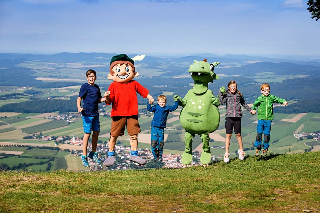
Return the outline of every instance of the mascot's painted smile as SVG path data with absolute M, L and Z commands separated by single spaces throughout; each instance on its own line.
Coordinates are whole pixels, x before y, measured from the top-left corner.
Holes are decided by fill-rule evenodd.
M 125 75 L 121 75 L 117 74 L 116 76 L 122 80 L 125 80 L 126 79 L 131 75 L 130 72 L 129 73 Z

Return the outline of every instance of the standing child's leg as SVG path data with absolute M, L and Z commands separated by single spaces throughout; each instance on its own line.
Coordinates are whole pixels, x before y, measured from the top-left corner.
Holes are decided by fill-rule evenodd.
M 230 142 L 232 134 L 234 127 L 234 120 L 228 117 L 226 117 L 225 124 L 226 132 L 226 136 L 225 149 L 224 162 L 227 163 L 229 162 L 229 155 L 230 157 L 229 150 Z
M 84 133 L 83 140 L 83 155 L 86 156 L 87 156 L 87 151 L 88 141 L 90 137 L 90 133 L 88 134 L 89 133 Z
M 94 131 L 92 135 L 92 150 L 89 154 L 88 157 L 92 159 L 93 159 L 93 161 L 97 163 L 101 163 L 100 159 L 99 161 L 98 155 L 96 151 L 97 147 L 97 143 L 98 139 L 99 131 Z
M 83 143 L 83 154 L 81 155 L 81 159 L 84 167 L 89 167 L 87 156 L 87 150 L 88 142 L 90 135 L 91 134 L 85 133 L 84 132 Z
M 238 153 L 239 157 L 240 160 L 244 160 L 245 154 L 245 152 L 243 150 L 243 146 L 241 133 L 239 133 L 237 134 L 236 135 L 238 141 L 239 147 Z
M 229 151 L 230 142 L 232 135 L 232 134 L 226 134 L 225 149 L 224 162 L 227 163 L 229 162 L 229 154 L 230 156 Z
M 257 150 L 256 149 L 256 154 L 258 154 L 261 149 L 262 141 L 262 135 L 264 127 L 264 121 L 262 120 L 258 120 L 257 129 L 257 134 L 255 144 L 255 146 Z
M 158 157 L 161 162 L 162 160 L 163 151 L 164 143 L 164 129 L 162 128 L 158 128 L 158 143 L 159 141 L 158 150 Z
M 158 132 L 157 132 L 155 127 L 151 127 L 151 149 L 154 159 L 157 160 L 158 156 L 158 148 L 159 144 L 158 137 Z
M 98 116 L 97 116 L 95 116 L 92 122 L 92 128 L 93 132 L 92 137 L 92 150 L 89 154 L 88 157 L 92 159 L 93 159 L 93 161 L 97 163 L 101 163 L 101 162 L 98 158 L 97 151 L 96 153 L 98 138 L 100 130 L 99 114 Z
M 245 154 L 243 150 L 243 146 L 241 132 L 241 118 L 239 117 L 240 118 L 235 118 L 234 121 L 234 131 L 236 135 L 239 146 L 238 155 L 240 160 L 244 160 Z
M 239 148 L 242 152 L 243 150 L 243 146 L 241 133 L 237 133 L 236 135 L 239 146 Z
M 270 139 L 270 134 L 272 122 L 271 120 L 265 120 L 264 125 L 265 126 L 264 131 L 264 138 L 263 149 L 263 153 L 266 153 L 268 151 Z

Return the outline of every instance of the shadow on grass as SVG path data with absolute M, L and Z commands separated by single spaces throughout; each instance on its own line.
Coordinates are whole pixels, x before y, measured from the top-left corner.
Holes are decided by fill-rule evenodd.
M 284 154 L 278 154 L 270 153 L 266 155 L 259 155 L 257 156 L 253 155 L 255 156 L 246 155 L 244 159 L 240 161 L 247 162 L 245 161 L 250 159 L 249 158 L 259 161 L 267 161 L 282 155 L 286 155 Z M 224 164 L 228 164 L 239 160 L 238 157 L 233 157 L 235 158 L 230 158 L 230 161 L 228 163 L 224 163 L 223 159 L 219 160 L 217 160 L 214 162 L 211 163 L 218 163 L 222 162 Z
M 145 164 L 144 169 L 157 168 L 162 168 L 165 164 L 165 163 L 161 161 L 151 160 L 149 161 L 148 161 L 146 165 Z
M 275 158 L 279 156 L 283 155 L 285 154 L 277 154 L 269 153 L 271 154 L 264 155 L 260 155 L 256 156 L 257 160 L 257 161 L 261 161 L 261 160 L 265 161 Z

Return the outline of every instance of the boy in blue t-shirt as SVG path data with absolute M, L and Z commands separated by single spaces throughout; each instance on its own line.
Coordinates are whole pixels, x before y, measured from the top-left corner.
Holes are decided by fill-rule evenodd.
M 151 106 L 148 101 L 147 107 L 147 111 L 154 112 L 154 116 L 151 125 L 151 147 L 152 153 L 154 157 L 154 160 L 157 160 L 162 161 L 163 148 L 164 144 L 164 129 L 166 126 L 167 117 L 169 113 L 177 109 L 179 103 L 178 99 L 175 99 L 175 105 L 173 106 L 165 106 L 166 104 L 166 96 L 162 95 L 158 95 L 158 104 L 154 106 Z
M 84 129 L 83 146 L 83 153 L 81 157 L 82 162 L 85 167 L 89 167 L 88 161 L 87 157 L 90 157 L 92 159 L 97 163 L 101 163 L 96 152 L 98 137 L 100 131 L 100 127 L 98 107 L 98 103 L 104 102 L 106 98 L 102 98 L 99 86 L 95 84 L 96 76 L 96 72 L 90 68 L 86 73 L 86 77 L 88 81 L 88 83 L 83 84 L 80 89 L 79 96 L 77 102 L 78 112 L 82 112 L 83 125 Z M 92 138 L 92 151 L 87 156 L 87 152 L 88 140 L 91 134 L 91 131 L 93 131 Z M 83 98 L 83 109 L 81 106 L 81 101 Z

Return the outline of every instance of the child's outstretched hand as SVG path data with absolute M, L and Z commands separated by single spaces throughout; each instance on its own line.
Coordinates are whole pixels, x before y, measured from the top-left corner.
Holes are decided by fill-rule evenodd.
M 286 105 L 287 107 L 288 103 L 286 101 L 283 103 L 285 107 Z
M 255 116 L 256 112 L 255 110 L 251 110 L 250 112 L 253 116 L 254 114 Z
M 221 93 L 225 93 L 226 90 L 225 87 L 222 86 L 220 89 Z

